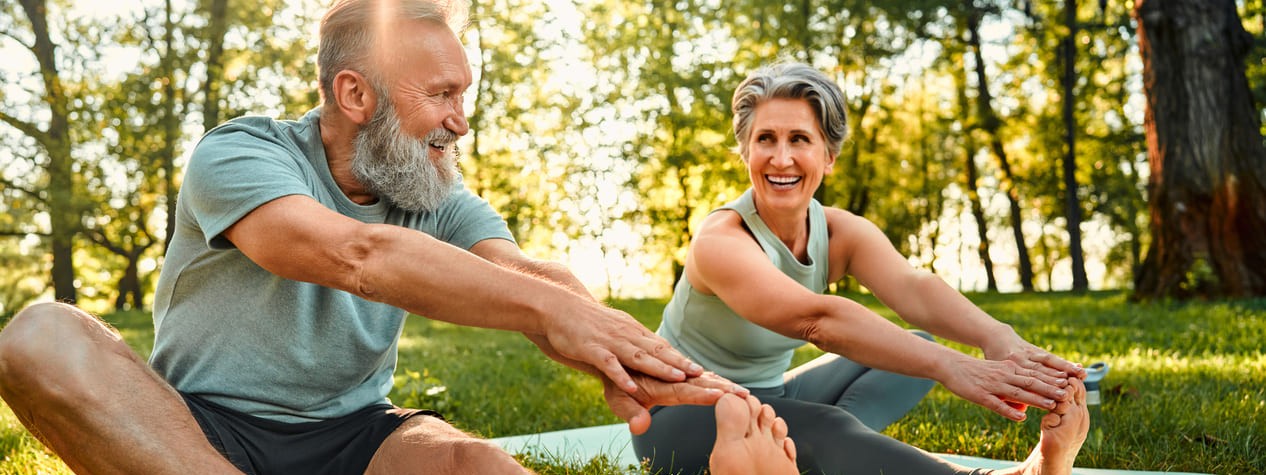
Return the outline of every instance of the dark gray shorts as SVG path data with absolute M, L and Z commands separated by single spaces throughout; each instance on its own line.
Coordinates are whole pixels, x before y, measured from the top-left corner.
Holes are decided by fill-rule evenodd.
M 442 417 L 434 411 L 399 408 L 389 404 L 372 405 L 342 417 L 322 421 L 301 423 L 282 423 L 245 414 L 190 394 L 180 393 L 212 446 L 238 468 L 249 475 L 292 474 L 362 474 L 383 441 L 408 418 L 419 415 Z

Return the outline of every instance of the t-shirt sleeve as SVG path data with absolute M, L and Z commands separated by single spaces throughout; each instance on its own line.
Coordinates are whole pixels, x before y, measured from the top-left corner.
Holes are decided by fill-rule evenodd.
M 469 249 L 479 242 L 488 239 L 502 239 L 515 242 L 506 222 L 491 206 L 487 201 L 476 195 L 458 181 L 452 194 L 439 209 L 437 238 L 463 249 Z
M 185 210 L 200 229 L 209 246 L 216 249 L 229 249 L 234 245 L 220 234 L 257 207 L 281 197 L 298 194 L 312 196 L 311 189 L 301 168 L 302 157 L 297 157 L 298 151 L 277 140 L 261 122 L 257 128 L 247 124 L 230 124 L 211 131 L 196 146 L 187 165 L 178 205 Z

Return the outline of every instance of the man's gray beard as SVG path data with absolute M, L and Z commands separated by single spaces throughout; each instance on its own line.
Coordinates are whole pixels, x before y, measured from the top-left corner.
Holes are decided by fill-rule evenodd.
M 381 199 L 407 211 L 431 211 L 437 209 L 452 191 L 458 179 L 456 134 L 441 126 L 429 132 L 425 138 L 419 139 L 404 133 L 401 129 L 399 120 L 388 98 L 383 97 L 373 117 L 358 133 L 354 141 L 352 169 L 355 178 Z M 430 159 L 431 143 L 446 143 L 444 154 L 437 164 Z

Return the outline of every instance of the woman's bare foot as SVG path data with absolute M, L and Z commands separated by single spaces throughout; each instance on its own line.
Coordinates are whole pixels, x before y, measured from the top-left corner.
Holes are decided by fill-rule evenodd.
M 1086 390 L 1080 379 L 1069 378 L 1069 387 L 1072 393 L 1068 401 L 1059 401 L 1056 408 L 1041 419 L 1041 436 L 1038 444 L 1028 458 L 1011 473 L 1019 475 L 1070 475 L 1072 470 L 1077 453 L 1086 439 L 1089 427 L 1089 415 L 1086 405 Z
M 761 405 L 755 397 L 749 395 L 745 398 L 732 394 L 726 394 L 716 403 L 717 437 L 710 459 L 711 473 L 715 475 L 766 475 L 799 474 L 795 464 L 796 454 L 794 443 L 787 436 L 786 422 L 776 416 L 768 405 Z

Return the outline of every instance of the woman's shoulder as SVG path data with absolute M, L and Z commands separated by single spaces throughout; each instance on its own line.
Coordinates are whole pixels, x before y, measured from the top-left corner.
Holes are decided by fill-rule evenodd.
M 710 212 L 703 220 L 695 236 L 700 236 L 713 233 L 725 233 L 743 229 L 743 219 L 741 215 L 737 210 L 726 208 L 721 208 Z
M 877 233 L 882 237 L 882 233 L 874 223 L 865 217 L 843 209 L 823 206 L 830 241 L 835 243 L 842 239 L 852 242 L 867 237 L 872 237 Z
M 823 206 L 822 208 L 826 222 L 833 232 L 837 226 L 843 227 L 861 222 L 869 223 L 869 220 L 844 209 L 833 207 Z

